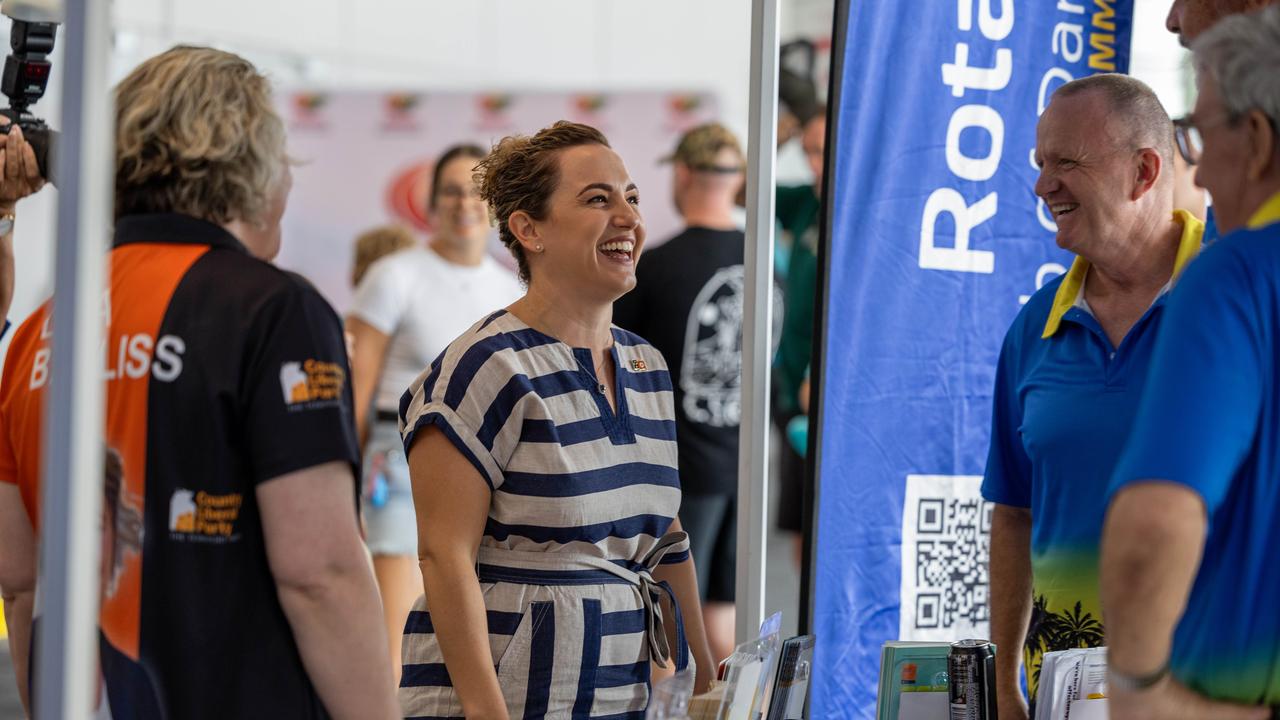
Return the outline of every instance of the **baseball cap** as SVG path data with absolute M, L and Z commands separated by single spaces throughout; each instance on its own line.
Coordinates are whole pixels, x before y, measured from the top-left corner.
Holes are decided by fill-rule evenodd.
M 745 157 L 738 140 L 731 131 L 719 123 L 712 122 L 692 128 L 682 136 L 674 152 L 661 160 L 664 162 L 680 162 L 696 171 L 730 173 L 742 172 L 745 168 Z M 719 157 L 724 149 L 731 149 L 738 160 L 729 164 L 719 162 Z

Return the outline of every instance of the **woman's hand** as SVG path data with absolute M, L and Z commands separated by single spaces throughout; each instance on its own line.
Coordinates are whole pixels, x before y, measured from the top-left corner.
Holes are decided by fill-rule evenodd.
M 706 692 L 717 674 L 717 664 L 713 657 L 705 631 L 696 572 L 692 554 L 683 562 L 660 566 L 652 572 L 656 580 L 669 582 L 683 617 L 686 640 L 696 666 L 694 689 L 696 693 Z M 672 652 L 673 663 L 678 650 L 674 633 L 674 613 L 667 629 L 671 634 L 668 638 Z M 683 532 L 682 526 L 678 518 L 673 521 L 667 532 Z
M 696 669 L 694 687 L 694 694 L 699 695 L 709 691 L 717 677 L 718 671 L 718 666 L 706 667 L 700 664 Z

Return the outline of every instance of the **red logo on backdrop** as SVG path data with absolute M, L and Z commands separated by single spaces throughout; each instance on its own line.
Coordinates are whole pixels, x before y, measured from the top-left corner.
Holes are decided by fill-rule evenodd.
M 292 111 L 292 127 L 296 129 L 312 129 L 321 130 L 327 127 L 326 117 L 323 110 L 330 100 L 326 94 L 314 92 L 305 92 L 293 95 L 291 105 Z
M 576 96 L 571 99 L 571 116 L 578 122 L 594 126 L 598 129 L 606 129 L 602 112 L 608 106 L 608 97 L 602 94 L 585 94 Z
M 417 95 L 408 93 L 394 93 L 386 97 L 384 102 L 385 114 L 383 129 L 393 131 L 416 131 L 420 129 L 420 124 L 414 111 L 421 103 L 421 97 Z
M 477 107 L 479 111 L 479 116 L 476 125 L 478 129 L 494 130 L 508 129 L 511 125 L 507 112 L 513 101 L 511 95 L 494 93 L 477 96 Z
M 673 95 L 668 98 L 668 118 L 669 129 L 680 132 L 686 131 L 697 125 L 702 119 L 700 111 L 705 104 L 703 95 L 690 93 Z
M 589 95 L 580 95 L 574 98 L 574 104 L 576 109 L 580 112 L 586 114 L 594 114 L 599 112 L 607 106 L 608 100 L 606 96 L 601 94 L 591 94 Z
M 386 201 L 389 209 L 396 218 L 416 229 L 428 233 L 433 229 L 426 212 L 426 205 L 429 194 L 434 164 L 430 161 L 423 161 L 405 168 L 394 175 L 387 188 Z

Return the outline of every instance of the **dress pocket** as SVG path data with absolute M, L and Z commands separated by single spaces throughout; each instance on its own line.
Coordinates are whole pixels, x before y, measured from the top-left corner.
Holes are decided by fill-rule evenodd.
M 555 620 L 554 603 L 549 601 L 536 601 L 528 604 L 510 641 L 497 663 L 497 677 L 507 705 L 512 714 L 525 714 L 527 702 L 534 698 L 541 698 L 541 704 L 545 704 L 546 692 L 551 683 L 554 664 L 555 638 Z

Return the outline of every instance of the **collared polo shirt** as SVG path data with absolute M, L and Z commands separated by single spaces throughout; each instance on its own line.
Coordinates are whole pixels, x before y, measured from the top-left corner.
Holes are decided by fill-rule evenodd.
M 1182 484 L 1202 497 L 1209 522 L 1203 557 L 1174 639 L 1170 663 L 1175 678 L 1208 697 L 1254 704 L 1280 705 L 1280 578 L 1274 552 L 1280 545 L 1280 320 L 1280 197 L 1278 193 L 1255 214 L 1247 229 L 1228 234 L 1208 248 L 1188 270 L 1172 294 L 1133 432 L 1114 473 L 1111 495 L 1133 483 L 1156 479 Z
M 216 225 L 183 215 L 142 215 L 119 218 L 111 257 L 103 376 L 106 386 L 107 503 L 101 595 L 102 668 L 114 717 L 203 719 L 240 717 L 319 718 L 328 717 L 303 665 L 268 565 L 256 488 L 278 476 L 333 461 L 358 463 L 341 321 L 314 288 L 300 277 L 253 258 L 235 238 Z M 50 317 L 47 303 L 15 332 L 0 389 L 0 481 L 17 484 L 33 526 L 39 524 L 41 416 L 49 381 Z
M 1161 293 L 1118 346 L 1114 346 L 1082 298 L 1089 263 L 1079 257 L 1069 271 L 1034 294 L 1009 329 L 999 358 L 994 396 L 992 439 L 982 490 L 988 501 L 1032 510 L 1031 552 L 1034 600 L 1033 626 L 1027 638 L 1027 671 L 1034 694 L 1043 651 L 1102 645 L 1103 629 L 1098 597 L 1097 563 L 1107 484 L 1136 412 L 1168 293 Z M 1203 225 L 1190 214 L 1179 210 L 1173 215 L 1183 228 L 1174 268 L 1175 278 L 1200 249 Z

